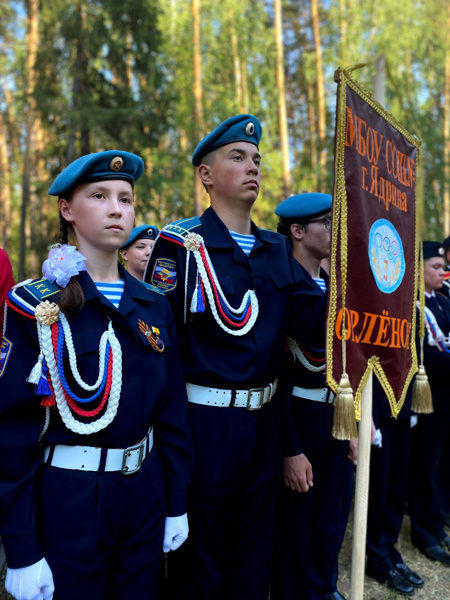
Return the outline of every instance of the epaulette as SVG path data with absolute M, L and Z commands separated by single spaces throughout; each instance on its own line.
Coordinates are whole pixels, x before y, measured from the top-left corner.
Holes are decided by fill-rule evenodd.
M 165 295 L 164 292 L 157 287 L 151 284 L 144 281 L 141 281 L 141 282 L 148 290 L 159 294 L 164 296 Z
M 32 281 L 23 287 L 36 299 L 40 302 L 41 301 L 57 293 L 61 290 L 61 287 L 55 283 L 50 283 L 47 279 L 43 278 L 41 279 Z
M 29 279 L 14 286 L 8 294 L 6 301 L 8 306 L 16 312 L 34 320 L 36 307 L 42 300 L 59 292 L 61 288 L 56 284 L 51 284 L 47 279 L 31 280 Z M 27 294 L 24 293 L 26 290 Z
M 192 217 L 177 221 L 166 226 L 160 231 L 159 236 L 166 240 L 176 243 L 182 246 L 184 245 L 183 241 L 185 236 L 191 231 L 197 227 L 201 226 L 201 222 L 199 217 Z

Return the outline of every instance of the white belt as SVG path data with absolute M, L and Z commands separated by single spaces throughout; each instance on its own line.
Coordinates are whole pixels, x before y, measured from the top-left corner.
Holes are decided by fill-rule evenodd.
M 102 448 L 87 446 L 75 446 L 57 445 L 44 447 L 44 462 L 52 466 L 65 469 L 88 471 L 99 471 L 100 467 Z M 151 450 L 153 445 L 153 431 L 151 430 L 139 444 L 123 449 L 103 449 L 106 454 L 106 459 L 104 471 L 120 471 L 125 475 L 130 475 L 138 471 L 141 467 L 143 460 L 147 457 Z
M 269 402 L 275 393 L 277 388 L 278 378 L 272 383 L 265 387 L 258 388 L 254 388 L 247 390 L 232 390 L 213 388 L 186 383 L 187 391 L 189 402 L 205 405 L 220 407 L 228 407 L 233 406 L 246 408 L 250 411 L 255 411 L 260 409 L 265 404 Z M 233 392 L 235 392 L 235 400 L 232 405 Z
M 294 386 L 291 394 L 297 397 L 315 401 L 327 403 L 334 404 L 335 400 L 335 395 L 328 387 L 311 389 Z

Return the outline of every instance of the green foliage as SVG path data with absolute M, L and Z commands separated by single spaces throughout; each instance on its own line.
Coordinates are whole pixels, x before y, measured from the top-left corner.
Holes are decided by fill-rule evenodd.
M 256 115 L 263 122 L 262 155 L 263 186 L 253 215 L 260 226 L 275 228 L 274 206 L 284 198 L 278 118 L 278 91 L 276 83 L 276 55 L 272 1 L 248 0 L 201 0 L 201 47 L 203 126 L 198 132 L 194 119 L 193 76 L 193 20 L 190 0 L 41 0 L 39 19 L 39 46 L 36 64 L 35 115 L 42 142 L 33 141 L 31 179 L 38 222 L 47 225 L 46 239 L 34 236 L 39 248 L 27 248 L 45 255 L 47 240 L 58 233 L 56 206 L 51 200 L 47 212 L 43 200 L 49 183 L 67 163 L 83 153 L 118 147 L 143 155 L 146 171 L 137 188 L 137 222 L 150 221 L 159 225 L 193 213 L 194 173 L 189 159 L 198 140 L 222 120 L 244 109 Z M 387 1 L 328 0 L 320 3 L 320 26 L 325 82 L 327 134 L 326 140 L 327 174 L 325 188 L 332 190 L 335 96 L 334 72 L 337 67 L 366 62 L 367 66 L 354 73 L 361 85 L 372 90 L 375 60 L 383 53 L 388 61 L 386 108 L 409 130 L 422 138 L 425 200 L 426 236 L 442 238 L 442 200 L 444 184 L 443 146 L 444 76 L 445 55 L 448 50 L 445 3 L 438 0 L 405 0 L 401 6 Z M 309 0 L 283 0 L 283 18 L 286 95 L 289 125 L 292 192 L 311 191 L 317 184 L 317 58 L 312 31 Z M 0 1 L 0 79 L 9 86 L 13 98 L 9 110 L 15 123 L 8 122 L 5 89 L 0 86 L 0 107 L 5 123 L 11 195 L 11 243 L 13 263 L 17 264 L 25 122 L 27 111 L 26 3 Z M 13 144 L 14 134 L 19 142 L 19 153 Z

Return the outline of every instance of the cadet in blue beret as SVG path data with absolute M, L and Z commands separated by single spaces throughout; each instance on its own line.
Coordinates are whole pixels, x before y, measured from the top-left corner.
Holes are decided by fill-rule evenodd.
M 434 241 L 423 241 L 426 332 L 424 342 L 424 363 L 431 389 L 433 404 L 433 413 L 417 415 L 418 422 L 412 431 L 410 465 L 408 488 L 408 503 L 411 522 L 411 538 L 414 545 L 430 559 L 450 566 L 450 538 L 444 530 L 447 505 L 443 501 L 448 484 L 445 480 L 445 474 L 448 470 L 448 449 L 450 437 L 450 403 L 448 397 L 448 375 L 450 367 L 450 301 L 441 293 L 445 274 L 444 250 L 440 242 Z
M 297 600 L 302 597 L 311 600 L 337 600 L 343 598 L 336 589 L 334 573 L 341 541 L 340 525 L 341 513 L 341 499 L 351 488 L 353 467 L 349 457 L 349 443 L 333 439 L 332 432 L 334 409 L 334 393 L 326 386 L 325 371 L 325 349 L 305 350 L 301 342 L 289 337 L 290 358 L 288 358 L 292 381 L 289 392 L 290 406 L 285 423 L 283 483 L 279 499 L 276 525 L 271 593 L 272 600 Z M 292 246 L 294 256 L 311 277 L 321 294 L 325 294 L 328 286 L 328 275 L 321 267 L 321 260 L 329 258 L 332 196 L 324 193 L 305 193 L 290 196 L 278 205 L 275 212 L 279 217 L 278 232 L 286 236 Z M 348 513 L 345 513 L 344 531 Z
M 145 278 L 165 292 L 175 312 L 184 342 L 181 351 L 196 453 L 196 470 L 190 491 L 189 512 L 190 533 L 187 545 L 168 557 L 169 575 L 172 597 L 182 600 L 268 600 L 275 508 L 282 466 L 278 380 L 286 332 L 303 342 L 305 348 L 324 346 L 326 299 L 294 259 L 288 241 L 279 234 L 258 228 L 251 220 L 251 210 L 259 195 L 261 179 L 261 125 L 254 115 L 242 114 L 226 120 L 204 138 L 194 151 L 193 162 L 198 168 L 198 176 L 208 192 L 211 205 L 201 216 L 182 220 L 162 229 L 149 261 Z
M 174 318 L 167 299 L 154 287 L 135 280 L 118 262 L 118 250 L 129 239 L 134 220 L 133 187 L 145 168 L 140 156 L 116 150 L 84 156 L 68 166 L 54 181 L 49 192 L 59 197 L 60 243 L 52 248 L 43 266 L 43 279 L 25 282 L 10 292 L 7 303 L 9 307 L 0 374 L 0 531 L 7 557 L 6 589 L 18 600 L 59 598 L 66 600 L 155 599 L 161 554 L 179 546 L 187 537 L 187 487 L 193 470 L 193 454 L 188 419 L 186 391 L 178 355 Z M 68 244 L 69 232 L 77 238 L 77 248 Z
M 153 225 L 144 224 L 133 229 L 129 239 L 120 250 L 122 257 L 126 264 L 127 271 L 139 280 L 143 279 L 144 274 L 147 263 L 159 231 L 157 227 Z

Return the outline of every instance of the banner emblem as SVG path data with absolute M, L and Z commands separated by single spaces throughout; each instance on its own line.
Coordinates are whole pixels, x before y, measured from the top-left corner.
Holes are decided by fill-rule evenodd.
M 385 293 L 390 293 L 396 290 L 401 283 L 405 272 L 405 260 L 401 238 L 392 223 L 384 219 L 378 219 L 372 226 L 369 233 L 369 255 L 370 265 L 377 285 L 380 290 Z

